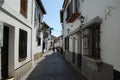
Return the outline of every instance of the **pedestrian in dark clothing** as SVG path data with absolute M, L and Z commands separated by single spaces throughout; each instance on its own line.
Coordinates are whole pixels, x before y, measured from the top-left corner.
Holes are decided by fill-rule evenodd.
M 53 47 L 53 52 L 55 52 L 55 47 Z

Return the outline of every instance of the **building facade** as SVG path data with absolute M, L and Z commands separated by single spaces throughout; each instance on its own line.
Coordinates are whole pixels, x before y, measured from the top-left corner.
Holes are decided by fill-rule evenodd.
M 74 0 L 72 0 L 64 0 L 63 6 L 61 12 L 61 21 L 63 29 L 63 43 L 65 44 L 64 47 L 65 57 L 68 61 L 81 70 L 84 75 L 88 78 L 94 80 L 108 80 L 106 79 L 113 80 L 119 80 L 120 78 L 120 70 L 119 55 L 120 57 L 119 50 L 119 43 L 120 37 L 119 39 L 120 30 L 120 26 L 119 28 L 120 23 L 118 22 L 120 18 L 119 12 L 120 14 L 120 1 L 118 0 L 94 0 L 91 1 L 87 0 L 75 0 L 76 1 L 75 3 Z M 73 16 L 72 15 L 68 18 L 67 16 L 70 14 L 70 11 L 74 11 L 75 10 L 69 10 L 69 6 L 72 5 L 74 5 L 71 7 L 76 7 L 80 12 L 80 16 L 76 18 L 72 19 L 69 18 Z M 74 15 L 75 12 L 73 12 Z
M 63 34 L 63 50 L 65 53 L 65 57 L 68 61 L 77 66 L 81 67 L 81 63 L 83 62 L 80 62 L 81 57 L 80 48 L 79 50 L 80 44 L 80 32 L 78 31 L 80 27 L 80 22 L 79 18 L 81 13 L 80 10 L 80 0 L 64 0 L 63 6 L 61 11 L 60 12 L 62 25 L 63 31 L 62 30 Z
M 26 73 L 35 65 L 35 61 L 39 59 L 42 55 L 44 51 L 44 40 L 46 40 L 45 45 L 46 47 L 47 45 L 47 39 L 50 34 L 49 27 L 44 24 L 43 19 L 43 18 L 46 13 L 46 11 L 41 1 L 42 0 L 20 0 L 16 1 L 8 0 L 0 0 L 0 39 L 0 78 L 4 80 L 9 79 L 13 79 L 18 80 Z
M 50 28 L 46 22 L 43 22 L 43 29 L 42 27 L 43 33 L 43 47 L 44 45 L 43 49 L 44 53 L 48 52 L 49 49 L 48 44 L 49 46 L 49 41 L 51 36 L 51 32 Z
M 43 40 L 44 42 L 43 37 L 44 34 L 42 29 L 43 27 L 43 18 L 46 13 L 46 11 L 41 1 L 42 0 L 34 0 L 33 3 L 33 24 L 34 28 L 33 26 L 32 40 L 33 38 L 32 45 L 33 48 L 32 49 L 33 60 L 36 61 L 37 60 L 42 56 L 43 52 Z
M 32 53 L 31 49 L 32 35 L 32 6 L 33 0 L 19 0 L 15 1 L 9 0 L 1 0 L 0 3 L 0 26 L 1 30 L 0 32 L 4 34 L 3 35 L 1 34 L 1 48 L 0 58 L 1 56 L 0 69 L 1 74 L 0 77 L 4 80 L 9 78 L 13 78 L 18 79 L 23 76 L 26 72 L 30 70 L 32 66 Z

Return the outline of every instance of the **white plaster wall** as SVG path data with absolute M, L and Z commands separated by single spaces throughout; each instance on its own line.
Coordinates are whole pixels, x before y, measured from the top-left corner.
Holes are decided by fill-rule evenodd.
M 106 7 L 108 7 L 112 5 L 112 3 L 113 5 L 115 0 L 114 1 L 112 0 L 91 0 L 93 1 L 89 0 L 84 0 L 84 2 L 81 2 L 81 8 L 82 6 L 81 10 L 82 8 L 81 12 L 84 17 L 85 15 L 85 22 L 87 22 L 94 18 L 96 16 L 101 16 L 99 17 L 104 18 L 105 10 L 106 12 Z
M 5 0 L 6 3 L 13 9 L 17 12 L 19 13 L 20 11 L 20 0 Z
M 33 40 L 32 43 L 32 49 L 33 47 L 32 51 L 33 49 L 32 53 L 33 55 L 37 53 L 42 52 L 43 40 L 43 32 L 40 33 L 41 41 L 41 46 L 37 46 L 36 33 L 37 35 L 36 28 L 37 30 L 36 26 L 33 30 L 33 34 L 32 39 Z
M 120 41 L 119 43 L 120 39 L 120 21 L 119 23 L 120 19 L 120 0 L 84 0 L 84 2 L 82 2 L 82 13 L 86 18 L 85 22 L 87 22 L 91 20 L 93 18 L 97 16 L 99 16 L 103 19 L 103 23 L 101 25 L 101 49 L 102 49 L 101 53 L 101 57 L 103 61 L 103 62 L 113 65 L 116 70 L 120 71 L 120 57 L 119 59 L 120 55 L 119 53 L 120 51 Z
M 74 31 L 76 31 L 74 30 L 80 27 L 80 22 L 79 17 L 72 23 L 68 23 L 66 22 L 67 14 L 67 7 L 64 13 L 63 28 L 64 26 L 64 37 L 68 35 L 73 32 Z M 70 35 L 69 42 L 69 51 L 73 52 L 73 37 L 75 37 L 75 53 L 78 53 L 78 47 L 77 49 L 78 45 L 78 40 L 77 35 L 72 35 L 71 37 Z M 67 29 L 70 29 L 70 33 L 68 34 Z M 70 3 L 70 0 L 69 1 Z M 63 40 L 63 42 L 64 42 L 64 41 Z M 63 44 L 63 46 L 64 46 L 64 45 Z
M 67 36 L 68 34 L 67 29 L 70 29 L 71 25 L 70 27 L 71 24 L 67 24 L 66 20 L 67 16 L 67 12 L 65 10 L 64 15 L 63 25 L 64 29 L 64 36 Z
M 14 77 L 14 52 L 15 48 L 14 44 L 15 40 L 15 27 L 13 26 L 8 25 L 9 29 L 9 54 L 8 52 L 9 56 L 8 61 L 9 62 L 8 67 L 9 71 L 7 72 L 9 72 L 9 76 Z M 4 25 L 5 25 L 5 24 L 4 23 Z M 7 25 L 6 24 L 6 26 L 7 26 Z
M 120 52 L 119 54 L 120 50 L 120 45 L 119 47 L 120 43 L 120 21 L 119 23 L 120 19 L 120 6 L 119 8 L 115 10 L 115 8 L 111 13 L 110 12 L 111 16 L 109 16 L 108 15 L 107 20 L 104 21 L 103 26 L 101 30 L 102 31 L 103 31 L 101 35 L 102 39 L 101 37 L 101 42 L 102 54 L 101 54 L 104 61 L 108 63 L 113 65 L 116 70 L 120 71 L 120 60 L 119 56 L 120 58 Z
M 37 32 L 35 31 L 39 28 L 38 27 L 34 25 L 35 21 L 34 23 L 34 16 L 35 10 L 35 6 L 37 6 L 35 0 L 33 0 L 33 20 L 32 18 L 33 22 L 33 23 L 32 37 L 32 54 L 34 58 L 34 54 L 41 52 L 42 52 L 43 42 L 43 32 L 40 33 L 41 41 L 41 46 L 37 46 L 36 36 Z M 43 13 L 41 11 L 40 9 L 41 17 L 43 20 Z
M 35 10 L 35 1 L 33 0 L 32 3 L 32 7 L 33 5 L 32 10 L 33 10 L 32 13 L 33 14 L 32 17 L 32 27 L 33 25 L 32 30 L 32 64 L 34 64 L 34 56 L 35 44 L 34 46 L 35 42 L 36 37 L 35 39 L 36 35 L 35 37 L 36 32 L 35 34 L 34 23 L 34 18 L 35 14 L 34 16 Z
M 16 12 L 15 10 L 14 10 L 5 2 L 3 6 L 2 7 L 6 9 L 7 11 L 8 9 L 8 13 L 10 10 L 10 13 L 14 15 L 18 18 L 22 20 L 25 24 L 29 26 L 29 27 L 26 26 L 21 23 L 15 19 L 10 16 L 9 16 L 1 11 L 0 12 L 0 21 L 4 22 L 10 25 L 15 27 L 15 38 L 14 47 L 15 45 L 14 54 L 14 69 L 17 69 L 18 68 L 27 62 L 31 60 L 31 27 L 30 29 L 31 25 L 25 18 L 21 18 Z M 19 55 L 18 50 L 19 36 L 19 29 L 23 29 L 23 30 L 27 31 L 27 35 L 28 33 L 27 38 L 28 36 L 27 41 L 27 57 L 25 61 L 21 62 L 17 61 L 19 60 L 18 57 L 18 53 Z
M 73 35 L 69 37 L 69 51 L 72 52 L 78 53 L 77 47 L 78 45 L 77 38 L 78 40 L 77 35 Z M 75 50 L 73 50 L 73 38 L 75 38 L 75 43 L 74 41 L 75 45 Z
M 25 26 L 21 24 L 17 25 L 16 24 L 15 33 L 15 42 L 16 40 L 15 45 L 15 69 L 16 69 L 27 62 L 31 60 L 31 55 L 32 53 L 31 50 L 32 52 L 31 47 L 31 29 L 27 27 L 25 28 L 26 27 L 22 27 L 20 26 Z M 21 62 L 17 61 L 20 59 L 18 59 L 19 55 L 18 44 L 19 46 L 19 29 L 23 29 L 23 30 L 27 31 L 27 56 L 26 60 L 25 60 Z
M 35 53 L 37 53 L 42 52 L 43 40 L 43 33 L 42 31 L 40 37 L 41 35 L 41 46 L 37 46 L 37 41 L 35 41 Z
M 73 39 L 72 38 L 74 37 L 70 36 L 69 39 L 69 51 L 72 52 L 73 52 L 72 46 L 73 40 L 72 42 Z
M 20 20 L 23 21 L 23 22 L 31 27 L 32 27 L 31 25 L 32 17 L 31 19 L 32 15 L 32 0 L 29 0 L 28 3 L 27 16 L 27 18 L 24 17 L 20 12 L 20 0 L 13 0 L 15 1 L 11 0 L 5 0 L 5 1 L 2 7 L 3 8 L 9 12 L 9 13 L 13 15 Z

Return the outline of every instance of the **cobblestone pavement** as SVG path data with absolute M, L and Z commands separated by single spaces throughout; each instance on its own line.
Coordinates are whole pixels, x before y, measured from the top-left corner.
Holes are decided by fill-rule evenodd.
M 80 73 L 67 62 L 65 61 L 59 53 L 55 52 L 56 53 L 48 53 L 42 61 L 40 61 L 31 73 L 27 79 L 28 80 L 86 80 Z

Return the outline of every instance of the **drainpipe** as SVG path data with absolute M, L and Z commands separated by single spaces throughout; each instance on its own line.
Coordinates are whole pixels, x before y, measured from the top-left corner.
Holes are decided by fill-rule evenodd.
M 3 46 L 3 24 L 4 23 L 0 22 L 0 80 L 2 78 L 1 75 L 1 49 Z
M 3 5 L 4 1 L 5 0 L 0 0 L 0 7 Z

